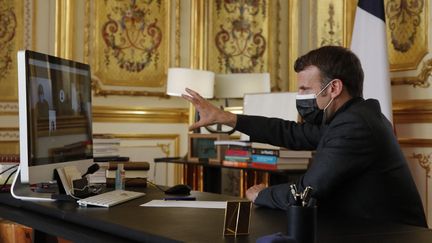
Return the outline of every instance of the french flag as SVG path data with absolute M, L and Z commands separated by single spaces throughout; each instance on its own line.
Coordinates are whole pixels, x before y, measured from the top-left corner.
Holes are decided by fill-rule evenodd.
M 351 45 L 351 50 L 360 58 L 364 72 L 364 83 L 363 94 L 365 99 L 372 98 L 379 100 L 382 112 L 392 123 L 392 108 L 391 85 L 389 75 L 389 69 L 386 38 L 386 30 L 384 10 L 384 0 L 359 0 L 356 12 Z

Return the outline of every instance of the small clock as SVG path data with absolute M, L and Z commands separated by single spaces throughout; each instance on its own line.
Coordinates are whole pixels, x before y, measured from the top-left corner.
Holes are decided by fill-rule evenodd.
M 213 163 L 220 163 L 222 160 L 224 155 L 222 146 L 215 146 L 214 143 L 217 140 L 228 140 L 229 136 L 226 134 L 218 134 L 220 133 L 212 134 L 203 134 L 193 133 L 189 135 L 188 160 L 193 162 L 206 161 Z

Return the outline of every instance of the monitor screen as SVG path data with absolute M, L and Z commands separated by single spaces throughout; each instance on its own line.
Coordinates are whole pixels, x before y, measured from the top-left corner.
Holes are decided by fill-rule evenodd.
M 89 65 L 48 55 L 31 51 L 18 51 L 19 107 L 20 129 L 21 182 L 29 183 L 52 181 L 53 169 L 68 165 L 76 165 L 81 171 L 86 169 L 93 162 L 92 143 L 91 78 Z

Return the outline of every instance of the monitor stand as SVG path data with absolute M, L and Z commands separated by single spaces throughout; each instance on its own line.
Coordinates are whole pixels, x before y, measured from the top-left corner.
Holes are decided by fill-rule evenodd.
M 30 189 L 30 185 L 26 183 L 25 184 L 21 182 L 20 169 L 20 167 L 18 167 L 15 178 L 12 184 L 11 189 L 11 193 L 13 197 L 19 199 L 23 200 L 40 201 L 56 201 L 52 197 L 53 194 L 49 193 L 43 193 L 35 192 Z

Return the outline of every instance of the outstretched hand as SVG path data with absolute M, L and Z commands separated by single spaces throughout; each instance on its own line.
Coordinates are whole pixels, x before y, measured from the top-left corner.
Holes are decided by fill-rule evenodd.
M 205 99 L 198 93 L 190 89 L 186 88 L 187 94 L 182 94 L 182 97 L 192 103 L 198 113 L 199 113 L 200 119 L 189 127 L 190 131 L 200 127 L 207 126 L 215 124 L 222 124 L 234 127 L 236 122 L 236 115 L 229 112 L 224 111 L 215 106 Z
M 246 196 L 250 201 L 255 202 L 255 200 L 260 192 L 266 188 L 267 187 L 263 184 L 259 184 L 251 187 L 246 191 Z

